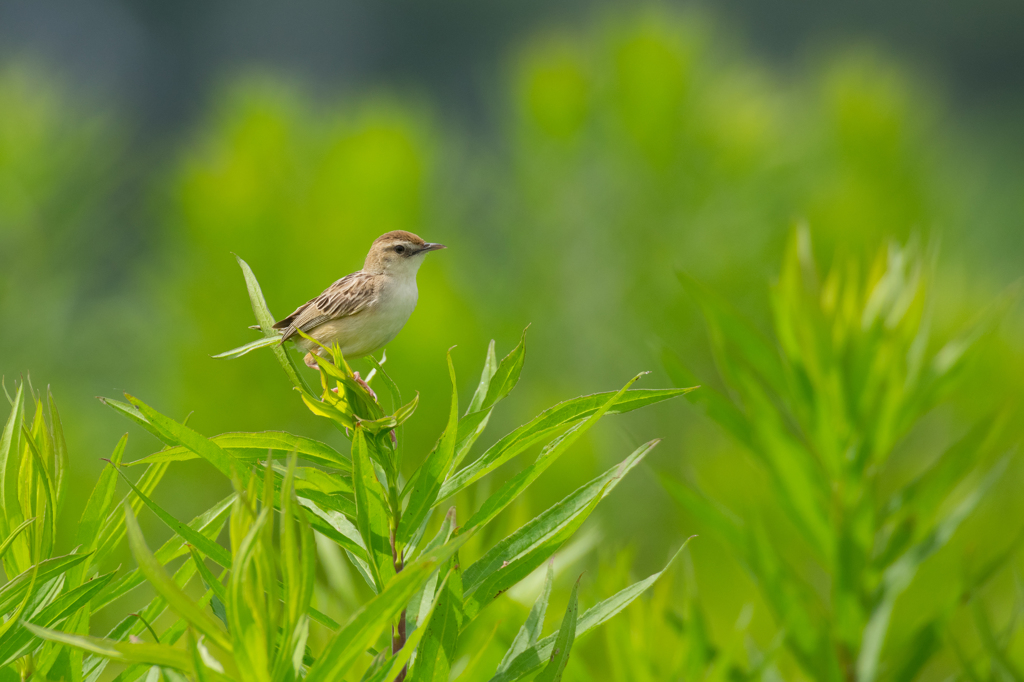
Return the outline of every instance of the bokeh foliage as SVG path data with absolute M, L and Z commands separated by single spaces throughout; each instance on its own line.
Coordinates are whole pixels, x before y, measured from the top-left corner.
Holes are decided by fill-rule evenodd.
M 491 333 L 510 346 L 532 321 L 530 378 L 494 420 L 500 433 L 559 399 L 623 382 L 639 366 L 661 372 L 666 347 L 716 390 L 724 390 L 699 307 L 676 278 L 683 271 L 729 301 L 766 336 L 776 314 L 765 283 L 779 279 L 786 241 L 796 223 L 808 225 L 822 273 L 855 261 L 863 274 L 889 241 L 926 243 L 937 251 L 929 281 L 932 331 L 948 338 L 995 298 L 1020 266 L 1021 167 L 976 146 L 977 135 L 948 112 L 934 83 L 870 49 L 825 51 L 786 73 L 756 61 L 713 19 L 661 9 L 597 18 L 580 26 L 544 32 L 509 57 L 505 80 L 491 85 L 493 113 L 490 135 L 441 115 L 426 102 L 392 93 L 328 95 L 261 73 L 231 79 L 152 175 L 136 179 L 129 134 L 118 118 L 80 105 L 42 72 L 8 67 L 2 80 L 0 176 L 0 208 L 0 313 L 47 332 L 30 344 L 12 332 L 0 337 L 0 371 L 12 377 L 28 367 L 54 385 L 63 405 L 130 386 L 180 418 L 195 409 L 194 426 L 203 433 L 271 427 L 333 437 L 281 389 L 285 381 L 266 353 L 218 364 L 207 356 L 251 340 L 249 309 L 231 252 L 254 266 L 273 312 L 282 315 L 360 263 L 370 239 L 387 229 L 408 229 L 451 246 L 420 271 L 420 308 L 389 349 L 389 372 L 422 395 L 421 417 L 405 429 L 412 452 L 425 453 L 447 417 L 444 349 L 459 343 L 454 358 L 480 358 Z M 1021 507 L 1011 492 L 1021 473 L 1012 465 L 947 546 L 922 564 L 911 587 L 896 601 L 887 638 L 896 651 L 913 651 L 908 641 L 931 632 L 936 650 L 921 675 L 939 679 L 968 660 L 983 677 L 996 649 L 1020 658 L 1012 624 L 1013 570 L 998 572 L 975 603 L 993 605 L 940 631 L 928 625 L 951 614 L 960 584 L 1017 534 Z M 735 509 L 760 498 L 770 481 L 731 438 L 691 408 L 660 406 L 582 441 L 571 466 L 561 463 L 525 497 L 539 511 L 612 464 L 614 447 L 640 428 L 667 438 L 650 460 L 658 470 L 697 482 L 712 501 Z M 742 556 L 708 535 L 691 544 L 692 570 L 661 613 L 697 661 L 719 660 L 719 670 L 767 671 L 757 657 L 774 648 L 784 623 L 742 569 Z M 896 443 L 893 481 L 906 481 L 944 443 L 972 437 L 971 424 L 1016 400 L 1023 375 L 1019 312 L 1013 308 L 962 373 L 944 408 L 925 412 L 917 429 Z M 636 477 L 599 517 L 604 540 L 619 548 L 634 540 L 637 576 L 654 571 L 677 536 L 704 529 L 649 478 Z M 120 427 L 97 407 L 65 408 L 67 435 L 91 480 Z M 592 662 L 570 662 L 566 675 L 621 680 L 623 669 L 646 666 L 655 680 L 668 677 L 649 645 L 620 642 L 616 648 L 590 647 Z M 824 605 L 834 590 L 796 530 L 780 520 L 774 540 Z M 188 468 L 181 479 L 168 476 L 166 507 L 183 517 L 182 491 L 216 500 L 228 491 Z M 516 635 L 502 627 L 476 634 L 485 661 Z M 533 601 L 503 605 L 521 621 Z M 498 486 L 518 470 L 511 465 L 491 475 Z M 145 195 L 126 216 L 124 193 Z M 791 659 L 780 668 L 785 677 L 803 675 Z M 86 503 L 73 485 L 68 502 L 74 509 Z M 851 642 L 859 615 L 840 627 Z M 528 519 L 509 513 L 499 521 L 509 527 Z M 783 356 L 785 343 L 768 343 Z

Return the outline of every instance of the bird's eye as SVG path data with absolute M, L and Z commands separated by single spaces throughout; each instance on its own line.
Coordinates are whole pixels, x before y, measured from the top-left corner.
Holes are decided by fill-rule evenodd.
M 403 254 L 407 248 L 403 245 L 398 245 L 394 247 L 394 251 L 398 254 Z

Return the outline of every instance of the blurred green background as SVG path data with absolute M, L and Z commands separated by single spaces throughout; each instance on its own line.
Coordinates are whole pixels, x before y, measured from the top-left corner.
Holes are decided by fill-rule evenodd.
M 379 233 L 401 228 L 450 246 L 421 268 L 419 308 L 388 350 L 388 371 L 407 392 L 421 391 L 421 408 L 406 430 L 408 457 L 421 458 L 443 427 L 449 390 L 443 352 L 453 345 L 462 396 L 468 400 L 491 337 L 503 356 L 528 324 L 528 358 L 521 382 L 491 423 L 492 440 L 557 400 L 620 386 L 638 370 L 652 370 L 643 387 L 667 386 L 666 350 L 712 386 L 718 377 L 700 310 L 676 278 L 683 271 L 717 291 L 766 333 L 772 323 L 768 284 L 778 279 L 786 240 L 797 225 L 806 225 L 825 270 L 838 254 L 870 262 L 889 241 L 919 240 L 938 251 L 931 291 L 935 334 L 950 336 L 1017 278 L 1024 263 L 1024 112 L 1019 6 L 982 3 L 969 21 L 944 6 L 919 23 L 910 2 L 832 16 L 776 2 L 778 14 L 738 1 L 711 12 L 675 6 L 498 5 L 486 10 L 461 3 L 315 6 L 252 12 L 223 4 L 54 6 L 47 17 L 23 2 L 0 7 L 0 316 L 0 374 L 52 385 L 64 417 L 75 475 L 92 482 L 126 424 L 91 397 L 129 392 L 209 435 L 230 430 L 283 429 L 338 441 L 303 407 L 267 351 L 221 362 L 209 356 L 253 339 L 252 314 L 233 252 L 252 265 L 274 314 L 282 316 L 361 263 L 368 245 Z M 655 570 L 685 537 L 705 530 L 663 491 L 653 470 L 696 481 L 717 503 L 735 508 L 758 496 L 764 480 L 742 448 L 680 400 L 603 424 L 531 490 L 532 511 L 540 510 L 653 436 L 664 439 L 647 466 L 602 506 L 591 532 L 576 548 L 594 596 Z M 753 648 L 768 650 L 780 626 L 736 558 L 710 534 L 695 541 L 673 583 L 611 625 L 623 638 L 598 634 L 583 644 L 569 670 L 574 679 L 674 679 L 660 663 L 694 633 L 659 619 L 699 603 L 715 646 L 754 668 Z M 1019 306 L 1012 306 L 973 361 L 963 387 L 921 429 L 938 444 L 951 442 L 990 407 L 1015 403 L 1024 385 L 1024 327 Z M 948 576 L 962 574 L 974 548 L 1007 544 L 1024 519 L 1021 467 L 1012 465 L 947 548 L 926 563 L 922 586 L 897 601 L 893 630 L 910 632 Z M 174 469 L 156 498 L 181 517 L 205 508 L 225 492 L 197 461 Z M 1020 558 L 1015 553 L 985 593 L 999 627 L 1016 622 Z M 947 643 L 920 673 L 922 679 L 946 679 L 960 669 Z M 134 430 L 128 452 L 139 457 L 158 448 L 156 441 Z M 1023 662 L 1024 634 L 1014 627 L 1000 644 Z M 968 627 L 952 635 L 968 653 L 979 651 L 979 635 Z M 784 654 L 771 675 L 808 679 Z M 737 619 L 751 622 L 737 641 Z

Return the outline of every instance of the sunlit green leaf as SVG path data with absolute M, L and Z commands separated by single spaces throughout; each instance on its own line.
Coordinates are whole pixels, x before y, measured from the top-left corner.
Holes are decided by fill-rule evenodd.
M 648 443 L 635 451 L 622 462 L 578 489 L 495 545 L 464 572 L 464 588 L 466 596 L 466 612 L 472 619 L 485 606 L 544 562 L 565 542 L 586 519 L 603 497 L 610 493 L 628 472 L 635 467 L 651 449 Z
M 274 451 L 282 457 L 294 451 L 302 458 L 321 465 L 346 471 L 352 470 L 350 460 L 326 444 L 316 440 L 279 431 L 266 431 L 253 433 L 237 432 L 224 433 L 209 439 L 223 449 L 231 453 L 235 458 L 245 461 L 253 461 L 266 458 L 268 449 Z M 159 451 L 141 459 L 128 463 L 129 467 L 139 464 L 167 461 L 184 461 L 197 458 L 199 455 L 186 447 L 176 446 Z
M 560 430 L 587 418 L 602 407 L 615 393 L 606 392 L 581 397 L 563 402 L 546 410 L 525 425 L 516 429 L 489 448 L 475 461 L 449 478 L 442 487 L 435 505 L 462 490 L 533 445 L 554 435 Z M 607 415 L 623 413 L 661 402 L 690 392 L 693 388 L 677 389 L 641 389 L 628 391 L 607 411 Z
M 259 284 L 252 270 L 244 260 L 237 256 L 235 257 L 243 273 L 254 315 L 265 337 L 270 340 L 279 341 L 279 332 L 273 329 L 275 320 L 267 305 Z M 275 356 L 293 385 L 308 390 L 292 360 L 283 346 L 279 343 L 270 345 L 272 346 Z
M 573 427 L 544 448 L 534 463 L 527 467 L 503 485 L 499 490 L 488 497 L 478 511 L 466 522 L 464 529 L 485 525 L 492 520 L 521 494 L 549 467 L 591 428 L 625 393 L 642 375 L 637 375 L 618 392 L 611 397 L 596 411 L 583 422 Z M 645 446 L 649 450 L 656 446 L 659 441 L 652 441 Z
M 34 579 L 39 585 L 43 585 L 54 578 L 61 575 L 77 564 L 87 559 L 88 554 L 70 554 L 62 556 L 43 560 L 36 565 L 14 577 L 0 588 L 0 614 L 9 613 L 13 606 L 21 601 Z

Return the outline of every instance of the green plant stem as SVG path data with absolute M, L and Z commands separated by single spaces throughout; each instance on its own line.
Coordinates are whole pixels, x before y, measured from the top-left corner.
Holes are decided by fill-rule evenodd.
M 394 568 L 396 576 L 403 570 L 402 549 L 398 547 L 397 538 L 398 529 L 401 518 L 401 498 L 396 473 L 396 480 L 389 480 L 389 494 L 392 513 L 391 544 Z M 406 644 L 406 610 L 402 609 L 397 626 L 392 639 L 392 656 L 397 655 Z M 404 682 L 406 674 L 406 667 L 403 667 L 394 682 Z

